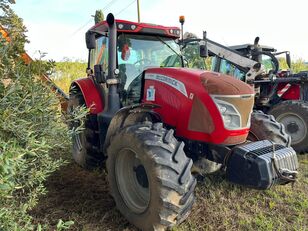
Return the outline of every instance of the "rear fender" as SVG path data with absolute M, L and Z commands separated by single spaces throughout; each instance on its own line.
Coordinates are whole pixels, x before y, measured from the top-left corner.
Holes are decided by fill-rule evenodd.
M 91 78 L 82 78 L 77 80 L 76 80 L 71 84 L 70 89 L 70 95 L 74 93 L 74 91 L 81 91 L 83 95 L 87 108 L 89 108 L 91 114 L 97 114 L 103 111 L 104 107 L 104 103 L 98 87 L 96 86 Z
M 108 146 L 109 146 L 111 137 L 119 131 L 120 129 L 130 125 L 145 121 L 157 122 L 161 122 L 162 121 L 160 115 L 154 111 L 153 110 L 154 108 L 158 108 L 160 106 L 153 104 L 140 104 L 136 105 L 125 107 L 119 110 L 113 117 L 108 128 L 104 144 L 104 148 L 103 149 L 105 154 Z

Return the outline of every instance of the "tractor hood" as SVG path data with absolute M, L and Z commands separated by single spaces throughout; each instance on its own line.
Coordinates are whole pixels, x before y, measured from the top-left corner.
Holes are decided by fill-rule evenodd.
M 247 84 L 230 76 L 227 75 L 214 72 L 207 71 L 200 74 L 200 79 L 203 86 L 208 93 L 212 95 L 245 95 L 254 94 L 254 90 Z
M 143 100 L 144 103 L 153 103 L 161 107 L 156 111 L 161 115 L 164 122 L 169 125 L 176 128 L 177 135 L 191 139 L 196 139 L 200 141 L 227 144 L 231 145 L 245 142 L 250 126 L 250 117 L 254 102 L 254 89 L 245 83 L 230 76 L 224 74 L 208 71 L 184 68 L 150 68 L 145 71 L 144 76 L 145 82 Z
M 146 74 L 157 74 L 157 81 L 165 82 L 171 85 L 180 87 L 181 83 L 183 83 L 185 88 L 191 86 L 192 82 L 198 81 L 210 95 L 245 95 L 254 94 L 254 90 L 247 84 L 228 75 L 220 73 L 209 71 L 205 71 L 196 69 L 182 68 L 151 68 L 146 71 Z M 163 76 L 172 78 L 179 81 L 179 82 L 166 78 Z M 198 86 L 194 85 L 191 90 L 193 91 Z M 149 78 L 154 77 L 153 75 Z M 184 89 L 180 90 L 183 91 Z

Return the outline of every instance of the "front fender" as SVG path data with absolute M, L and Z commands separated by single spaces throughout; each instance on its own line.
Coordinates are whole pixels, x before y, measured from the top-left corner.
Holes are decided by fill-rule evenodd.
M 95 84 L 93 80 L 90 78 L 82 78 L 75 80 L 71 85 L 70 90 L 70 94 L 72 94 L 75 90 L 79 90 L 82 92 L 87 108 L 89 108 L 91 114 L 97 114 L 103 111 L 104 109 L 104 103 L 101 95 L 98 88 Z
M 108 146 L 109 146 L 111 137 L 119 131 L 120 129 L 130 125 L 145 121 L 157 122 L 161 122 L 162 121 L 159 114 L 153 111 L 153 109 L 159 107 L 158 105 L 152 104 L 136 104 L 138 105 L 128 106 L 123 108 L 118 111 L 113 117 L 108 128 L 104 144 L 104 152 L 105 154 Z

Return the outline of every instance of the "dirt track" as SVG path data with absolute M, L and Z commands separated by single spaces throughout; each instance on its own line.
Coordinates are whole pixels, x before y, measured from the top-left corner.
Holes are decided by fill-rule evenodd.
M 54 227 L 59 219 L 66 220 L 74 220 L 75 223 L 70 230 L 83 230 L 87 231 L 110 230 L 135 230 L 118 212 L 112 199 L 109 195 L 104 173 L 87 171 L 72 163 L 70 164 L 61 168 L 48 179 L 47 186 L 48 193 L 39 202 L 38 206 L 32 211 L 37 223 L 48 223 Z

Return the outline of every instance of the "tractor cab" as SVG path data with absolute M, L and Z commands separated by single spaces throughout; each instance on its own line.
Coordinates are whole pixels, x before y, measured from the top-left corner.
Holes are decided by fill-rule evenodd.
M 138 23 L 121 20 L 116 20 L 117 33 L 116 36 L 116 68 L 118 71 L 117 76 L 119 81 L 118 90 L 122 106 L 130 105 L 139 102 L 141 91 L 142 74 L 145 69 L 155 67 L 183 67 L 183 61 L 179 45 L 176 42 L 180 34 L 180 30 L 175 27 L 166 27 L 155 25 L 142 23 Z M 94 67 L 100 66 L 106 76 L 108 76 L 109 42 L 110 38 L 109 35 L 107 22 L 104 21 L 91 28 L 88 33 L 95 37 L 95 48 L 90 50 L 89 59 L 89 66 L 92 70 L 97 69 Z
M 279 62 L 277 56 L 282 55 L 280 54 L 285 54 L 286 65 L 290 68 L 291 66 L 290 54 L 288 51 L 278 52 L 275 48 L 268 46 L 256 44 L 243 44 L 241 45 L 237 45 L 228 47 L 228 48 L 244 57 L 251 59 L 260 63 L 264 66 L 266 74 L 271 74 L 269 73 L 278 74 L 279 68 Z M 211 69 L 214 71 L 230 75 L 235 77 L 243 81 L 246 81 L 245 76 L 247 72 L 243 67 L 233 63 L 229 60 L 213 55 Z

